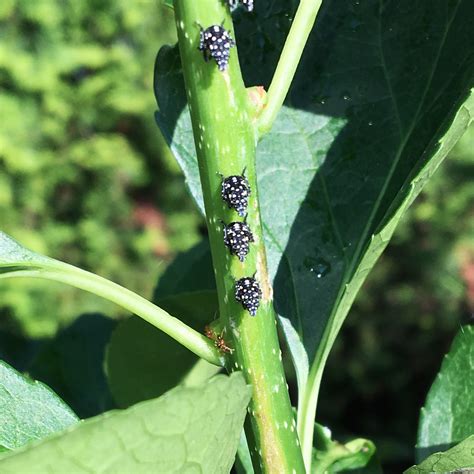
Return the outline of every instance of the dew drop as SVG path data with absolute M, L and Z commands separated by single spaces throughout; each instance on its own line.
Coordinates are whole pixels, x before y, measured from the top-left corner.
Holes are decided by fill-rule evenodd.
M 329 98 L 328 96 L 317 96 L 313 98 L 315 99 L 314 100 L 317 105 L 325 105 Z
M 317 259 L 310 257 L 306 257 L 304 261 L 304 266 L 319 279 L 325 276 L 330 272 L 331 268 L 330 263 L 325 260 L 321 258 Z
M 344 99 L 342 100 L 349 101 L 352 99 L 350 95 L 348 94 L 350 93 L 343 93 L 342 98 Z

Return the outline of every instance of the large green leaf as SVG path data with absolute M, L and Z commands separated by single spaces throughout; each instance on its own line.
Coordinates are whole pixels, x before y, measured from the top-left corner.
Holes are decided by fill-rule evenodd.
M 0 460 L 0 473 L 5 474 L 22 472 L 35 473 L 136 473 L 203 472 L 228 473 L 233 463 L 250 395 L 250 391 L 241 374 L 236 373 L 229 377 L 217 376 L 204 386 L 197 388 L 176 388 L 158 399 L 140 403 L 124 411 L 110 412 L 82 423 L 73 429 Z
M 342 0 L 324 2 L 285 107 L 281 112 L 273 129 L 261 142 L 258 149 L 258 182 L 270 271 L 274 278 L 275 302 L 280 315 L 290 320 L 298 333 L 310 358 L 324 361 L 359 288 L 389 240 L 400 218 L 440 163 L 471 122 L 474 110 L 471 88 L 474 84 L 474 55 L 468 46 L 474 42 L 474 4 L 469 0 L 414 2 L 410 0 L 349 2 Z M 157 57 L 155 88 L 159 107 L 157 121 L 182 167 L 193 196 L 201 203 L 198 172 L 178 59 L 173 50 L 166 48 Z M 268 84 L 269 70 L 276 60 L 295 3 L 278 1 L 260 1 L 255 14 L 248 19 L 238 16 L 237 39 L 243 68 L 252 84 Z
M 474 326 L 463 326 L 456 337 L 449 352 L 445 357 L 441 368 L 428 394 L 425 405 L 421 411 L 417 445 L 417 461 L 420 462 L 432 453 L 445 450 L 474 433 L 474 378 L 473 374 L 474 360 Z
M 28 372 L 34 377 L 43 381 L 56 391 L 68 404 L 80 418 L 88 418 L 115 408 L 107 382 L 104 369 L 105 349 L 117 322 L 101 314 L 91 313 L 81 315 L 69 326 L 63 329 L 50 341 L 44 343 L 37 357 L 28 368 Z
M 127 407 L 141 401 L 157 397 L 179 384 L 186 381 L 186 377 L 199 368 L 203 380 L 217 373 L 221 369 L 200 359 L 174 340 L 145 321 L 137 317 L 132 317 L 120 323 L 114 332 L 110 341 L 105 362 L 110 389 L 116 402 L 119 407 Z
M 51 434 L 65 429 L 77 423 L 79 419 L 66 404 L 48 387 L 40 382 L 27 379 L 3 361 L 0 362 L 0 448 L 11 450 L 18 448 L 29 442 L 41 439 Z
M 447 451 L 433 454 L 420 464 L 412 467 L 405 471 L 404 474 L 421 474 L 465 472 L 466 474 L 473 472 L 474 468 L 474 435 L 473 435 Z
M 139 401 L 157 397 L 179 383 L 188 383 L 191 376 L 193 382 L 206 379 L 221 369 L 199 359 L 181 345 L 146 322 L 136 317 L 132 317 L 119 324 L 112 337 L 108 348 L 106 362 L 108 379 L 114 398 L 120 407 L 127 407 Z M 186 252 L 179 254 L 162 275 L 155 291 L 154 302 L 172 314 L 178 314 L 181 320 L 198 331 L 203 332 L 205 325 L 209 323 L 216 317 L 218 304 L 210 252 L 208 241 L 204 240 Z
M 215 291 L 216 287 L 212 263 L 209 243 L 207 239 L 203 239 L 202 241 L 187 251 L 178 254 L 174 261 L 168 266 L 165 272 L 160 278 L 154 294 L 154 301 L 158 303 L 167 298 L 176 296 L 179 293 L 186 293 L 206 291 Z

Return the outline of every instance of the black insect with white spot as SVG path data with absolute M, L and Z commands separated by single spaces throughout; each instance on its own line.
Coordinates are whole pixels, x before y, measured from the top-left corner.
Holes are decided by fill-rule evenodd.
M 245 9 L 250 12 L 253 10 L 254 6 L 254 0 L 240 0 Z M 227 0 L 229 7 L 233 10 L 237 8 L 239 4 L 239 0 Z
M 203 55 L 206 62 L 210 60 L 211 58 L 215 60 L 220 71 L 225 71 L 228 65 L 231 47 L 235 46 L 235 42 L 231 37 L 228 31 L 219 25 L 213 25 L 205 30 L 201 28 L 199 50 L 203 52 Z
M 223 179 L 221 194 L 223 200 L 228 204 L 229 208 L 234 208 L 241 217 L 245 215 L 248 204 L 248 199 L 251 192 L 249 184 L 244 175 L 234 175 Z
M 250 228 L 245 222 L 232 222 L 226 226 L 224 223 L 224 243 L 229 249 L 231 254 L 236 255 L 242 263 L 249 252 L 249 243 L 254 242 L 254 238 Z
M 244 309 L 248 310 L 251 316 L 255 316 L 260 303 L 261 298 L 262 294 L 260 287 L 257 281 L 252 277 L 246 277 L 241 279 L 236 282 L 235 291 L 235 297 L 237 301 L 241 303 Z

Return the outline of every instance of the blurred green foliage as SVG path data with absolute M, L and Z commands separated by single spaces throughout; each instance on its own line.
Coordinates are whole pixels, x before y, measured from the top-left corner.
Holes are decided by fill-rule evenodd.
M 157 277 L 172 254 L 193 244 L 199 238 L 198 227 L 201 220 L 185 191 L 179 171 L 157 131 L 153 118 L 155 106 L 152 84 L 153 64 L 157 50 L 163 43 L 175 41 L 172 11 L 157 0 L 67 0 L 2 0 L 0 8 L 0 228 L 30 248 L 101 274 L 149 297 Z M 13 327 L 36 336 L 51 334 L 58 326 L 85 311 L 103 311 L 115 315 L 117 309 L 93 297 L 59 285 L 40 284 L 29 281 L 3 282 L 0 288 L 0 328 Z

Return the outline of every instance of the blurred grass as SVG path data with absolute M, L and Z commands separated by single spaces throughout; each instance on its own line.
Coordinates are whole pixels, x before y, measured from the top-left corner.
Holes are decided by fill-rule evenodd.
M 161 45 L 175 40 L 172 12 L 157 0 L 89 0 L 80 2 L 56 0 L 3 0 L 0 8 L 0 228 L 30 248 L 106 276 L 150 298 L 156 279 L 174 253 L 187 248 L 198 240 L 201 220 L 185 190 L 179 170 L 154 124 L 153 114 L 156 107 L 153 94 L 152 79 L 155 55 Z M 28 281 L 4 282 L 0 288 L 0 327 L 37 337 L 51 334 L 82 312 L 99 310 L 117 316 L 118 309 L 96 298 L 65 287 Z

